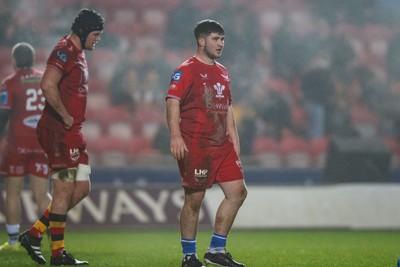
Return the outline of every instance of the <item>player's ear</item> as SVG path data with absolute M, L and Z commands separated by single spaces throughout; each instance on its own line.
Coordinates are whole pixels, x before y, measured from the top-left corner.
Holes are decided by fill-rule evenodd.
M 204 47 L 205 45 L 205 38 L 201 37 L 199 37 L 198 40 L 198 44 L 200 47 Z

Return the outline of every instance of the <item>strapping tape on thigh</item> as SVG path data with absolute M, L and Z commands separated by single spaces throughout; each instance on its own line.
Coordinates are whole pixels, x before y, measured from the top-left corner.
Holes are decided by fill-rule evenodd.
M 67 168 L 69 169 L 64 169 L 53 172 L 51 176 L 52 176 L 53 179 L 57 179 L 63 181 L 70 182 L 74 182 L 76 178 L 77 174 L 77 168 Z
M 76 181 L 85 181 L 89 180 L 90 176 L 91 170 L 90 166 L 85 164 L 78 164 L 77 170 Z

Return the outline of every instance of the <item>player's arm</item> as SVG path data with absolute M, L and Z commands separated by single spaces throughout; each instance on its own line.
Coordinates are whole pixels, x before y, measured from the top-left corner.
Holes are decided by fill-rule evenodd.
M 172 155 L 173 155 L 175 159 L 179 160 L 183 159 L 188 151 L 187 147 L 182 137 L 180 127 L 180 103 L 177 99 L 171 98 L 166 99 L 166 107 L 167 121 L 170 132 L 170 151 Z
M 227 119 L 227 130 L 229 138 L 230 138 L 234 145 L 234 148 L 238 155 L 240 154 L 240 144 L 238 132 L 236 122 L 235 120 L 233 107 L 231 104 L 228 108 Z
M 68 112 L 61 100 L 58 85 L 61 79 L 62 79 L 62 75 L 56 70 L 52 68 L 46 68 L 41 81 L 41 88 L 48 104 L 59 114 L 63 121 L 65 128 L 70 129 L 73 124 L 73 118 Z
M 0 109 L 0 138 L 2 137 L 3 133 L 6 128 L 7 123 L 9 119 L 11 112 L 9 109 Z

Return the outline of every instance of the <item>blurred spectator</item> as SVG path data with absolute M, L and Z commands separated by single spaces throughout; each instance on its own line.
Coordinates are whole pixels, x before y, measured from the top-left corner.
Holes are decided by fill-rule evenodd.
M 303 93 L 304 101 L 304 106 L 307 112 L 308 118 L 307 137 L 311 139 L 320 138 L 326 135 L 326 125 L 327 109 L 332 95 L 334 91 L 334 83 L 333 83 L 330 70 L 326 68 L 320 68 L 311 70 L 303 76 L 301 84 L 301 88 Z
M 184 0 L 169 14 L 168 25 L 165 40 L 165 45 L 167 48 L 179 53 L 185 52 L 193 47 L 193 34 L 191 29 L 197 21 L 207 18 L 221 20 L 219 16 L 222 12 L 222 6 L 223 0 L 203 0 L 199 1 L 195 0 Z
M 170 70 L 162 57 L 161 48 L 152 40 L 143 40 L 137 43 L 135 47 L 127 52 L 122 63 L 117 65 L 110 83 L 110 92 L 112 105 L 127 105 L 132 111 L 141 107 L 149 105 L 155 108 L 160 107 L 160 103 L 164 103 L 163 99 L 164 93 L 161 84 L 169 81 L 170 75 Z
M 265 135 L 272 138 L 276 140 L 281 140 L 284 131 L 291 130 L 292 128 L 291 113 L 289 105 L 282 94 L 274 91 L 268 91 L 266 97 L 262 103 L 258 107 L 258 113 L 265 123 Z
M 11 3 L 14 1 L 0 1 L 0 21 L 1 19 L 0 28 L 0 45 L 3 46 L 11 46 L 14 44 L 11 39 L 10 25 L 14 22 L 13 21 Z
M 38 46 L 40 47 L 42 44 L 38 37 L 38 35 L 33 28 L 29 21 L 25 21 L 21 19 L 22 15 L 15 12 L 10 14 L 6 11 L 9 9 L 5 9 L 6 12 L 1 15 L 2 22 L 0 28 L 2 33 L 0 38 L 2 45 L 10 46 L 15 43 L 22 42 L 27 42 L 37 47 Z
M 320 0 L 314 0 L 312 1 L 314 12 L 320 16 L 327 18 L 332 25 L 336 25 L 342 23 L 349 23 L 354 25 L 361 26 L 370 23 L 378 23 L 384 20 L 385 16 L 381 16 L 379 6 L 379 0 L 364 0 L 342 1 Z
M 388 80 L 392 81 L 393 80 L 400 80 L 400 33 L 396 35 L 389 41 L 387 51 L 386 53 L 385 68 Z
M 344 35 L 339 35 L 337 36 L 331 36 L 327 41 L 327 47 L 330 57 L 332 73 L 337 81 L 345 83 L 349 83 L 352 81 L 355 65 L 356 67 L 357 56 L 348 37 Z
M 359 66 L 354 69 L 354 74 L 358 89 L 353 91 L 351 117 L 352 125 L 361 138 L 369 138 L 378 136 L 379 132 L 378 112 L 374 109 L 374 95 L 376 91 L 381 90 L 386 86 L 383 80 L 378 78 L 375 72 L 368 66 Z
M 256 57 L 261 53 L 261 47 L 260 28 L 259 21 L 248 5 L 240 4 L 233 1 L 226 1 L 223 9 L 221 22 L 226 26 L 225 30 L 229 39 L 224 48 L 224 57 L 220 59 L 222 64 L 231 66 L 230 71 L 230 77 L 239 77 L 232 80 L 232 87 L 235 92 L 235 99 L 240 100 L 247 97 L 254 83 Z
M 356 55 L 347 36 L 340 35 L 338 36 L 331 36 L 329 39 L 328 49 L 330 57 L 330 70 L 334 84 L 334 88 L 327 112 L 327 122 L 326 126 L 327 134 L 336 136 L 347 137 L 356 136 L 357 134 L 351 123 L 351 111 L 354 98 L 354 90 L 358 89 L 358 85 L 354 74 L 354 70 L 356 66 Z
M 308 68 L 314 56 L 319 44 L 319 37 L 314 35 L 312 32 L 300 35 L 296 32 L 294 22 L 289 18 L 285 18 L 281 26 L 272 37 L 271 42 L 272 47 L 271 56 L 271 61 L 273 73 L 276 77 L 289 81 L 292 81 L 302 75 L 302 71 Z
M 128 53 L 126 57 L 124 57 L 125 60 L 119 64 L 118 64 L 116 68 L 109 84 L 111 101 L 112 105 L 126 105 L 130 109 L 134 110 L 134 104 L 132 92 L 132 87 L 138 85 L 138 74 L 136 69 L 130 58 L 130 53 Z
M 352 126 L 351 116 L 351 112 L 352 104 L 350 98 L 351 84 L 350 80 L 345 80 L 339 79 L 336 75 L 334 86 L 333 96 L 329 104 L 327 111 L 327 120 L 326 127 L 328 136 L 349 137 L 357 137 L 357 132 Z
M 382 100 L 378 106 L 381 115 L 380 118 L 382 124 L 383 130 L 383 136 L 389 136 L 394 137 L 400 140 L 400 104 L 399 106 L 400 100 L 400 80 L 393 80 L 389 82 L 389 86 L 388 90 L 382 90 L 381 95 Z

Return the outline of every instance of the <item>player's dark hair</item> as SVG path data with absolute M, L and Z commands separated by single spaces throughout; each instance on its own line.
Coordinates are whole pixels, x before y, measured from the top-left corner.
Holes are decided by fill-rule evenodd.
M 89 34 L 94 31 L 102 31 L 104 28 L 104 24 L 105 20 L 100 13 L 92 9 L 88 9 L 84 8 L 86 9 L 81 9 L 74 21 L 71 27 L 72 32 L 76 34 L 80 39 L 82 47 L 84 50 L 86 48 L 85 45 L 86 40 Z
M 14 58 L 16 62 L 16 67 L 19 68 L 28 68 L 33 66 L 34 59 L 35 55 L 35 50 L 31 44 L 24 42 L 20 42 L 15 45 L 12 49 L 12 55 Z
M 209 35 L 212 33 L 217 33 L 223 35 L 225 34 L 224 29 L 220 23 L 216 21 L 209 19 L 204 19 L 206 20 L 202 20 L 197 23 L 194 29 L 194 35 L 196 39 L 197 40 L 200 36 L 205 35 Z

